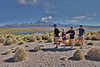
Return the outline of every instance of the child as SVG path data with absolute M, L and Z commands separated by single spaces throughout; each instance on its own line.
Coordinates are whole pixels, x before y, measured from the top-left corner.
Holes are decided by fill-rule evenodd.
M 80 25 L 80 28 L 76 30 L 79 30 L 78 42 L 81 42 L 82 44 L 80 48 L 81 50 L 83 46 L 83 35 L 87 34 L 86 33 L 84 28 L 83 30 L 83 25 Z
M 61 33 L 62 32 L 61 36 L 62 34 L 62 43 L 64 43 L 64 49 L 66 46 L 66 38 L 67 40 L 66 35 L 65 29 L 62 29 Z
M 72 29 L 65 33 L 68 34 L 69 33 L 70 34 L 70 38 L 69 41 L 71 44 L 71 48 L 69 49 L 73 49 L 73 41 L 75 33 L 73 29 L 73 27 L 70 28 Z
M 54 42 L 56 43 L 56 47 L 54 48 L 58 48 L 58 40 L 60 36 L 59 35 L 60 31 L 58 29 L 56 24 L 54 24 L 54 29 L 55 27 L 54 32 Z

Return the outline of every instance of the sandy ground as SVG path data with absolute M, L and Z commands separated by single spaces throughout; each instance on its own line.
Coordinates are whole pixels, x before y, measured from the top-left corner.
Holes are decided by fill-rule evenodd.
M 27 42 L 24 44 L 23 45 L 27 53 L 28 59 L 23 61 L 18 62 L 14 62 L 13 59 L 13 57 L 15 53 L 10 54 L 6 55 L 3 55 L 3 54 L 7 49 L 11 49 L 12 46 L 18 47 L 16 46 L 22 46 L 20 45 L 15 44 L 6 46 L 0 45 L 0 67 L 100 67 L 100 61 L 94 60 L 87 57 L 85 57 L 85 59 L 79 61 L 79 60 L 72 59 L 74 58 L 72 57 L 76 49 L 80 47 L 78 46 L 74 46 L 74 49 L 72 50 L 67 49 L 71 47 L 70 46 L 66 46 L 65 50 L 62 43 L 61 45 L 60 45 L 58 49 L 54 49 L 55 45 L 52 43 L 47 43 L 31 42 Z M 86 44 L 85 42 L 82 50 L 81 48 L 82 53 L 83 53 L 85 56 L 87 52 L 91 47 L 90 45 L 86 45 Z M 33 52 L 33 50 L 36 45 L 46 45 L 43 47 L 41 47 L 41 51 L 37 52 Z M 100 48 L 100 41 L 94 41 L 95 45 L 92 46 L 99 46 Z M 64 56 L 65 56 L 69 59 L 65 60 L 61 60 L 60 58 Z M 27 45 L 30 47 L 25 47 Z M 12 52 L 14 51 L 13 49 Z

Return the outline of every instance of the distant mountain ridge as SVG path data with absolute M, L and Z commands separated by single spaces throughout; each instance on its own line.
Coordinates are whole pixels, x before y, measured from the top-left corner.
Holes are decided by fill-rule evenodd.
M 3 26 L 0 26 L 0 28 L 6 28 L 19 27 L 53 27 L 54 23 L 46 20 L 42 21 L 41 19 L 36 22 L 34 23 L 28 23 L 20 24 L 16 23 L 12 24 L 7 24 Z M 60 27 L 69 27 L 73 26 L 74 27 L 79 27 L 79 25 L 67 24 L 68 25 L 57 23 L 57 26 Z M 88 25 L 84 25 L 84 27 L 100 27 L 98 26 L 94 26 Z

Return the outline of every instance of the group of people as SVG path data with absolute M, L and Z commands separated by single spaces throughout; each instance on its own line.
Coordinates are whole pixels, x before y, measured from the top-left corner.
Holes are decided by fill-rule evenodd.
M 58 44 L 60 44 L 58 41 L 59 37 L 60 39 L 59 33 L 61 32 L 62 34 L 61 33 L 62 39 L 62 43 L 64 44 L 64 48 L 67 46 L 65 45 L 70 43 L 71 44 L 71 48 L 69 49 L 73 49 L 73 40 L 75 35 L 75 31 L 79 30 L 78 41 L 79 42 L 81 42 L 82 44 L 80 48 L 81 50 L 83 46 L 83 36 L 86 34 L 85 29 L 83 29 L 83 25 L 80 25 L 80 28 L 75 30 L 73 30 L 73 27 L 70 27 L 70 30 L 66 32 L 64 28 L 61 30 L 63 31 L 59 31 L 59 29 L 58 29 L 56 24 L 54 24 L 54 42 L 56 45 L 55 49 L 56 48 L 58 48 Z M 70 36 L 69 43 L 66 42 L 67 38 L 66 39 L 66 34 L 69 34 Z

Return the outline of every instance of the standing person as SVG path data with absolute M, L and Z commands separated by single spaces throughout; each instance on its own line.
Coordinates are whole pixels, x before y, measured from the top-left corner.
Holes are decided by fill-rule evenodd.
M 79 30 L 78 42 L 81 42 L 82 44 L 80 48 L 81 50 L 83 46 L 83 35 L 87 34 L 86 33 L 84 28 L 83 30 L 83 25 L 80 25 L 80 28 L 76 30 Z
M 56 43 L 56 47 L 54 48 L 58 48 L 58 40 L 60 36 L 59 35 L 60 31 L 58 29 L 56 24 L 54 24 L 54 29 L 55 27 L 54 32 L 54 42 Z
M 69 49 L 73 49 L 73 41 L 75 33 L 73 29 L 73 27 L 70 28 L 72 29 L 65 33 L 68 34 L 69 33 L 70 34 L 70 38 L 69 41 L 71 44 L 71 48 Z
M 66 33 L 64 27 L 61 32 L 62 32 L 61 37 L 62 35 L 62 43 L 64 43 L 64 49 L 66 46 L 66 41 L 67 37 L 66 39 Z

